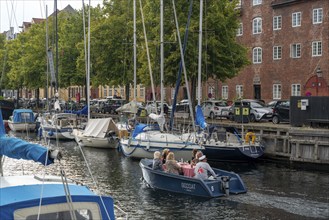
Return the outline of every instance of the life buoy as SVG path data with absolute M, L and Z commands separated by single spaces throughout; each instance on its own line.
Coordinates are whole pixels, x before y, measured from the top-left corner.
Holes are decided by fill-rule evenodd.
M 254 132 L 247 132 L 245 136 L 245 142 L 248 143 L 250 142 L 250 137 L 253 145 L 254 144 L 256 139 L 256 136 Z

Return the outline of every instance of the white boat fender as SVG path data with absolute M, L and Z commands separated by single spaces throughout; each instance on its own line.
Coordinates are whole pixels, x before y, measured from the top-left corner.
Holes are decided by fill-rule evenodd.
M 229 185 L 230 177 L 228 176 L 223 176 L 219 177 L 221 178 L 222 189 L 225 191 L 225 195 L 228 196 L 229 196 Z

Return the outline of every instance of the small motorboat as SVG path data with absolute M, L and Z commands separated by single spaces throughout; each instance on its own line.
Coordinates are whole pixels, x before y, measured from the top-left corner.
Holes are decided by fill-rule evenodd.
M 13 115 L 9 117 L 8 124 L 9 126 L 12 131 L 17 131 L 19 132 L 24 131 L 28 131 L 35 130 L 36 128 L 36 122 L 33 111 L 30 109 L 16 109 L 13 111 Z
M 153 170 L 152 167 L 153 159 L 142 159 L 139 164 L 142 170 L 143 175 L 143 179 L 150 188 L 159 189 L 177 193 L 181 193 L 196 196 L 211 198 L 216 197 L 227 196 L 230 194 L 237 194 L 246 193 L 247 190 L 242 180 L 239 175 L 233 172 L 217 169 L 213 168 L 213 169 L 217 176 L 215 179 L 202 180 L 193 177 L 194 173 L 194 168 L 189 164 L 181 164 L 185 175 L 180 175 L 169 173 L 159 170 Z

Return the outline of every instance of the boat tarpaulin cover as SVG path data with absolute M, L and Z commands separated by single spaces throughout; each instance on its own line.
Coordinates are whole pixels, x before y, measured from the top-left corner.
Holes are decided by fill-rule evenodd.
M 13 122 L 16 123 L 30 123 L 35 121 L 34 116 L 34 114 L 32 110 L 28 109 L 15 109 L 13 112 Z
M 40 145 L 27 142 L 23 140 L 17 138 L 11 137 L 1 136 L 0 139 L 0 155 L 4 155 L 11 158 L 19 159 L 32 160 L 36 162 L 39 162 L 45 165 L 49 165 L 55 161 L 47 155 L 48 149 Z
M 88 123 L 83 133 L 84 136 L 94 137 L 103 138 L 106 136 L 109 131 L 113 131 L 116 133 L 118 133 L 118 129 L 115 124 L 112 118 L 99 118 L 97 119 L 89 119 Z

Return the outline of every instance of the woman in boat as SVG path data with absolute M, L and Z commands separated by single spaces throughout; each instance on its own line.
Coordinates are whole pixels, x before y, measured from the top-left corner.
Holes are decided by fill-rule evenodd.
M 216 174 L 207 162 L 207 160 L 206 155 L 204 155 L 198 158 L 199 162 L 196 165 L 195 169 L 194 170 L 195 174 L 195 178 L 198 178 L 204 180 L 209 179 L 208 172 L 209 171 L 214 179 L 216 179 L 217 175 Z
M 152 168 L 154 170 L 162 170 L 162 166 L 161 153 L 159 151 L 155 151 L 154 154 L 154 156 Z
M 167 148 L 165 148 L 162 152 L 162 164 L 165 164 L 166 162 L 167 155 L 169 154 L 170 150 Z
M 169 153 L 166 159 L 166 171 L 167 173 L 171 173 L 178 174 L 178 175 L 182 173 L 182 169 L 180 165 L 179 165 L 175 159 L 174 154 L 173 152 L 169 152 Z
M 199 158 L 204 155 L 203 154 L 200 150 L 195 149 L 194 148 L 192 154 L 193 154 L 192 158 L 191 165 L 194 166 L 199 162 Z

